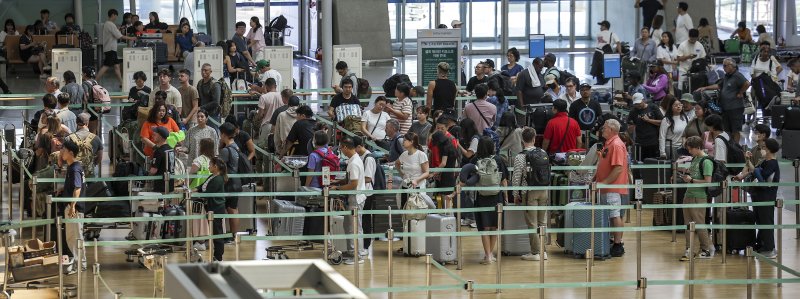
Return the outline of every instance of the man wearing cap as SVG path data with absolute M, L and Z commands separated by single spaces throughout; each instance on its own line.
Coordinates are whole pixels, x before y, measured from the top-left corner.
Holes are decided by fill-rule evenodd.
M 271 69 L 271 65 L 270 60 L 266 60 L 262 59 L 256 63 L 258 74 L 259 72 L 258 82 L 265 82 L 269 78 L 273 78 L 276 82 L 276 86 L 280 89 L 282 86 L 282 79 L 281 75 L 277 70 Z
M 496 74 L 500 74 L 500 72 L 495 69 L 495 62 L 491 59 L 487 59 L 483 62 L 485 67 L 483 69 L 486 76 L 491 76 Z
M 745 78 L 738 70 L 738 66 L 734 60 L 730 58 L 726 58 L 723 62 L 723 69 L 726 75 L 715 84 L 697 89 L 697 91 L 714 90 L 720 90 L 719 105 L 722 110 L 723 130 L 731 135 L 732 141 L 739 142 L 740 138 L 740 132 L 744 123 L 744 110 L 745 92 L 750 87 L 750 83 Z
M 462 24 L 464 24 L 459 20 L 453 20 L 451 23 L 451 27 L 454 29 L 458 29 L 462 28 Z
M 560 98 L 566 93 L 566 89 L 561 86 L 558 82 L 557 77 L 553 74 L 548 73 L 545 77 L 545 86 L 548 88 L 545 93 L 551 97 L 551 99 L 555 100 Z
M 165 127 L 157 126 L 152 129 L 153 132 L 152 139 L 155 144 L 153 156 L 153 162 L 149 169 L 149 174 L 152 176 L 161 176 L 168 171 L 168 166 L 167 164 L 169 159 L 168 154 L 172 150 L 166 141 L 170 133 Z M 160 181 L 155 181 L 153 184 L 153 192 L 165 192 L 165 185 Z M 170 193 L 172 191 L 174 184 L 174 180 L 170 178 L 170 181 L 167 185 Z
M 483 62 L 479 62 L 475 67 L 475 76 L 470 78 L 466 85 L 466 90 L 472 93 L 477 85 L 483 83 L 487 83 L 489 77 L 485 73 L 484 69 L 486 69 L 489 67 Z
M 594 130 L 597 123 L 601 121 L 602 117 L 602 109 L 598 101 L 591 98 L 591 85 L 584 83 L 579 87 L 581 99 L 571 104 L 569 108 L 569 117 L 577 120 L 581 130 L 586 131 Z
M 618 36 L 609 30 L 611 25 L 609 21 L 605 20 L 597 23 L 600 27 L 600 32 L 596 35 L 597 48 L 609 53 L 603 49 L 607 45 L 611 47 L 611 52 L 621 53 L 621 45 L 620 40 Z
M 83 165 L 83 168 L 87 176 L 94 176 L 94 167 L 102 162 L 103 143 L 101 138 L 97 138 L 97 136 L 89 131 L 88 127 L 90 119 L 89 113 L 83 112 L 76 116 L 76 130 L 73 134 L 69 135 L 69 139 L 79 145 L 83 143 L 88 143 L 91 147 L 91 151 L 94 156 L 93 165 Z
M 636 160 L 643 161 L 647 158 L 657 158 L 660 156 L 659 147 L 659 132 L 661 123 L 664 116 L 656 104 L 644 100 L 644 96 L 639 93 L 633 94 L 633 107 L 628 118 L 628 128 L 629 133 L 635 133 L 635 143 L 640 146 L 640 150 L 639 155 L 634 157 Z
M 549 75 L 547 74 L 551 74 L 556 77 L 555 78 L 556 80 L 560 80 L 560 77 L 561 73 L 557 66 L 556 67 L 556 62 L 557 58 L 556 57 L 553 53 L 547 53 L 544 57 L 543 61 L 543 65 L 546 70 L 544 73 L 545 76 Z
M 686 116 L 687 116 L 688 120 L 689 121 L 693 120 L 696 116 L 694 107 L 697 102 L 694 100 L 694 96 L 691 94 L 686 93 L 688 94 L 683 94 L 680 100 L 683 105 L 683 111 Z

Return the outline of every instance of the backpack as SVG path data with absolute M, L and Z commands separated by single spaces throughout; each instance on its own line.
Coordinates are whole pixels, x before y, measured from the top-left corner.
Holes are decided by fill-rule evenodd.
M 372 93 L 369 81 L 365 79 L 361 78 L 357 78 L 356 87 L 357 87 L 356 91 L 359 99 L 368 99 L 371 97 Z
M 370 158 L 374 159 L 376 164 L 375 172 L 372 176 L 372 184 L 373 190 L 386 190 L 386 179 L 384 170 L 379 161 L 375 156 L 373 152 L 368 155 L 364 158 Z
M 742 147 L 739 144 L 732 142 L 725 138 L 720 136 L 715 137 L 722 140 L 725 142 L 726 150 L 726 163 L 736 163 L 738 164 L 746 162 L 744 151 Z M 742 171 L 742 167 L 727 167 L 727 171 L 730 173 L 739 173 Z
M 405 83 L 413 87 L 410 78 L 405 74 L 395 74 L 390 77 L 384 81 L 382 87 L 385 93 L 386 97 L 395 97 L 395 92 L 396 86 L 400 83 Z
M 494 187 L 499 188 L 501 176 L 498 164 L 493 154 L 492 156 L 478 160 L 475 164 L 479 175 L 479 180 L 476 186 L 481 187 Z M 493 196 L 499 194 L 499 189 L 492 190 L 483 190 L 477 192 L 483 196 Z
M 500 88 L 500 90 L 504 96 L 514 96 L 514 87 L 510 77 L 500 74 L 495 74 L 490 76 L 487 82 L 491 82 L 493 80 L 497 82 Z
M 712 161 L 714 170 L 713 168 L 711 179 L 711 183 L 718 183 L 726 180 L 729 174 L 728 168 L 726 167 L 724 162 L 706 157 L 702 159 L 707 159 Z M 721 186 L 716 186 L 712 187 L 706 187 L 706 192 L 707 196 L 713 197 L 721 195 L 723 190 Z M 703 167 L 704 161 L 700 161 L 700 173 L 704 173 Z
M 282 15 L 280 15 L 271 20 L 268 26 L 271 31 L 282 31 L 288 28 L 288 22 L 287 18 Z
M 338 156 L 334 153 L 332 147 L 327 147 L 327 153 L 324 153 L 320 150 L 314 150 L 314 153 L 316 153 L 321 157 L 320 168 L 316 171 L 321 171 L 323 167 L 329 167 L 330 172 L 339 171 L 340 169 L 340 160 Z M 321 186 L 322 184 L 322 176 L 318 176 L 318 180 Z
M 248 174 L 253 173 L 253 169 L 249 159 L 240 151 L 238 147 L 233 147 L 236 151 L 238 155 L 237 170 L 236 174 Z M 256 183 L 256 179 L 252 177 L 240 177 L 241 184 L 244 185 L 254 183 Z M 230 154 L 230 148 L 229 149 L 229 156 Z
M 225 119 L 230 113 L 232 109 L 232 105 L 233 99 L 231 90 L 225 78 L 221 78 L 217 81 L 220 86 L 221 93 L 220 94 L 220 114 L 222 119 Z
M 96 135 L 90 132 L 85 139 L 81 140 L 75 133 L 69 135 L 71 141 L 78 145 L 78 152 L 76 156 L 76 160 L 81 162 L 85 172 L 88 175 L 93 175 L 94 165 L 95 156 L 92 150 L 92 143 Z
M 577 78 L 574 74 L 567 72 L 569 71 L 563 70 L 559 70 L 559 76 L 558 81 L 559 85 L 560 85 L 564 86 L 569 78 Z
M 110 105 L 111 101 L 109 93 L 106 89 L 97 83 L 95 80 L 90 81 L 91 86 L 91 90 L 88 94 L 90 100 L 89 103 L 97 103 L 106 104 Z M 101 107 L 94 107 L 94 110 L 99 113 L 106 113 L 110 112 L 111 106 L 103 106 Z
M 551 182 L 551 167 L 549 158 L 547 153 L 540 148 L 536 148 L 528 151 L 524 151 L 525 157 L 525 171 L 526 181 L 528 186 L 548 186 Z

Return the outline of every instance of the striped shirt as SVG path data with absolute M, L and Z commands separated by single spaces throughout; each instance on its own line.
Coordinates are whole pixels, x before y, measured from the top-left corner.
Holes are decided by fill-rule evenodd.
M 406 134 L 409 130 L 413 122 L 412 114 L 413 106 L 412 100 L 407 97 L 402 100 L 396 100 L 392 105 L 393 109 L 408 115 L 409 117 L 404 120 L 398 119 L 396 116 L 392 115 L 392 118 L 396 119 L 399 123 L 400 127 L 400 135 Z

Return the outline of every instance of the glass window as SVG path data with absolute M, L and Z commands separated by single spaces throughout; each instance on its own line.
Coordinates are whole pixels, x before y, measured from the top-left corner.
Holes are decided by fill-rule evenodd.
M 755 28 L 759 25 L 763 25 L 768 33 L 772 33 L 773 31 L 774 17 L 773 19 L 774 6 L 775 2 L 772 0 L 750 0 L 753 4 L 749 10 L 751 15 L 750 19 L 752 22 L 748 24 L 753 32 L 753 36 L 757 35 Z
M 301 27 L 299 21 L 298 1 L 294 0 L 270 0 L 270 17 L 273 19 L 281 15 L 286 17 L 288 26 L 293 27 L 285 31 L 284 43 L 298 49 L 299 41 L 299 33 L 296 29 Z M 244 21 L 247 25 L 247 30 L 250 30 L 249 22 L 250 18 L 254 16 L 258 17 L 262 26 L 266 27 L 271 20 L 264 20 L 264 1 L 236 0 L 236 21 Z
M 736 28 L 741 15 L 741 0 L 717 0 L 717 24 L 718 36 L 723 39 L 729 37 Z

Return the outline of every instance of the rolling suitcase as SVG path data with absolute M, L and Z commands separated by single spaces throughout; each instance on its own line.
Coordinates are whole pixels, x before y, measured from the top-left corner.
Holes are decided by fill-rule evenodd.
M 186 236 L 186 232 L 183 228 L 184 220 L 169 220 L 165 221 L 162 229 L 162 239 L 169 239 L 182 238 Z M 181 206 L 170 205 L 164 210 L 163 215 L 166 216 L 185 216 L 186 214 L 185 210 Z
M 304 217 L 303 236 L 313 236 L 324 235 L 324 216 L 315 216 L 313 217 Z M 306 212 L 323 212 L 324 209 L 322 207 L 310 206 L 306 206 L 305 209 Z M 311 240 L 313 242 L 320 243 L 324 240 Z
M 254 196 L 238 196 L 238 210 L 239 214 L 255 214 L 256 210 L 256 201 Z M 256 234 L 256 218 L 242 218 L 239 222 L 239 231 L 244 231 L 250 234 Z M 256 187 L 255 183 L 251 183 L 242 186 L 242 192 L 256 192 Z
M 793 120 L 800 119 L 800 107 L 796 106 L 790 106 L 785 109 L 784 118 L 786 120 Z M 788 121 L 783 123 L 783 130 L 800 130 L 800 122 L 796 121 Z
M 402 230 L 402 215 L 396 214 L 391 215 L 391 222 L 389 215 L 383 214 L 372 214 L 367 217 L 372 217 L 372 224 L 373 226 L 371 231 L 377 233 L 385 233 L 390 227 L 396 232 Z M 390 206 L 393 212 L 400 210 L 395 194 L 377 194 L 372 197 L 371 202 L 372 206 L 371 210 L 388 210 Z
M 770 116 L 771 114 L 770 123 L 772 128 L 779 129 L 783 129 L 784 119 L 787 105 L 772 105 L 770 108 Z
M 501 235 L 502 249 L 502 254 L 508 256 L 520 256 L 531 252 L 529 234 L 515 234 L 511 235 Z M 525 218 L 525 211 L 511 210 L 505 210 L 503 214 L 503 230 L 515 230 L 528 229 L 528 228 Z
M 404 237 L 403 240 L 404 245 L 403 248 L 403 254 L 406 256 L 421 256 L 426 254 L 426 244 L 425 237 Z M 408 220 L 406 230 L 408 232 L 425 232 L 427 228 L 426 225 L 426 220 Z
M 653 226 L 663 226 L 672 224 L 672 208 L 658 208 L 653 210 Z M 671 204 L 675 203 L 672 191 L 668 190 L 669 191 L 658 191 L 654 193 L 652 201 L 653 204 Z
M 800 143 L 790 142 L 781 142 L 781 148 L 782 156 L 783 158 L 792 160 L 800 158 Z M 782 132 L 782 137 L 784 141 L 789 140 L 800 140 L 800 130 L 788 130 L 784 129 Z
M 588 228 L 592 227 L 592 213 L 594 213 L 594 227 L 598 228 L 610 226 L 610 210 L 567 210 L 565 214 L 565 228 Z M 565 252 L 576 257 L 583 257 L 587 249 L 591 248 L 591 233 L 573 233 L 565 235 Z M 610 236 L 610 232 L 594 232 L 594 246 L 593 251 L 596 257 L 603 258 L 609 257 L 611 246 L 609 242 Z M 589 203 L 581 202 L 572 202 L 566 206 L 589 205 Z
M 151 221 L 143 222 L 133 222 L 132 229 L 130 235 L 137 240 L 152 240 L 161 239 L 162 234 L 162 230 L 164 221 L 157 219 L 163 216 L 161 214 L 137 211 L 134 217 L 150 217 L 155 218 Z
M 729 229 L 727 232 L 727 237 L 726 241 L 728 250 L 733 251 L 744 250 L 748 246 L 755 246 L 756 242 L 756 229 Z M 727 212 L 727 223 L 734 225 L 755 225 L 755 213 L 752 211 L 745 208 L 730 208 Z
M 639 169 L 640 178 L 643 180 L 643 184 L 662 184 L 666 183 L 666 178 L 671 177 L 671 169 L 668 168 L 664 169 L 661 168 L 657 169 Z M 659 190 L 650 188 L 644 188 L 643 191 L 643 201 L 645 204 L 649 204 L 653 203 L 654 194 Z M 644 164 L 669 164 L 672 163 L 668 160 L 662 160 L 654 158 L 648 158 L 644 160 Z
M 456 261 L 457 243 L 456 236 L 442 236 L 440 237 L 427 237 L 425 241 L 425 250 L 432 255 L 432 258 L 439 263 L 444 263 Z M 451 215 L 433 214 L 429 214 L 426 218 L 425 222 L 426 232 L 456 232 L 458 223 L 455 217 Z
M 569 198 L 570 194 L 569 190 L 550 190 L 550 197 L 553 204 L 561 206 L 565 205 L 569 202 Z M 551 174 L 552 186 L 568 186 L 569 182 L 568 177 L 562 173 L 556 172 Z
M 304 225 L 304 216 L 293 216 L 291 217 L 286 217 L 272 218 L 271 225 L 271 231 L 273 236 L 287 236 L 300 235 L 303 233 Z M 273 199 L 270 206 L 272 210 L 269 212 L 274 214 L 281 213 L 304 213 L 305 209 L 302 207 L 294 205 L 292 202 L 283 200 Z
M 333 216 L 329 217 L 330 225 L 329 224 L 330 230 L 330 235 L 345 235 L 344 224 L 344 216 L 338 215 L 340 216 Z M 351 249 L 348 248 L 348 239 L 332 239 L 331 242 L 335 249 L 342 252 L 347 252 Z

